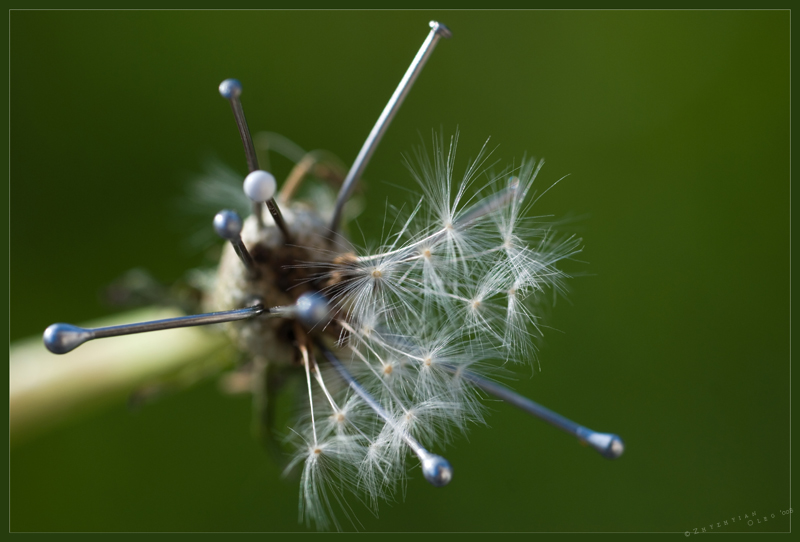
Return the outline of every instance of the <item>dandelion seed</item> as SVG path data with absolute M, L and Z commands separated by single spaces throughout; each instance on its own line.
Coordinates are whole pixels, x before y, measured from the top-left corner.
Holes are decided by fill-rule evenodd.
M 252 204 L 252 215 L 244 221 L 234 211 L 222 210 L 214 218 L 214 231 L 229 244 L 225 247 L 213 286 L 206 293 L 207 314 L 109 328 L 89 329 L 58 323 L 45 330 L 44 343 L 53 353 L 65 354 L 87 340 L 185 326 L 225 323 L 230 337 L 246 356 L 263 364 L 263 359 L 282 372 L 301 372 L 307 409 L 289 432 L 295 451 L 286 471 L 300 467 L 299 520 L 320 529 L 343 528 L 338 516 L 358 527 L 348 496 L 354 496 L 376 512 L 381 501 L 388 500 L 413 476 L 417 461 L 425 479 L 438 488 L 450 483 L 454 470 L 438 452 L 472 424 L 484 422 L 483 392 L 494 395 L 572 434 L 611 459 L 621 455 L 624 445 L 617 435 L 597 433 L 568 420 L 492 381 L 497 366 L 509 361 L 531 363 L 535 351 L 533 337 L 541 332 L 532 299 L 540 292 L 563 293 L 566 274 L 557 267 L 580 250 L 580 239 L 560 237 L 529 219 L 533 183 L 543 163 L 527 159 L 516 170 L 489 175 L 487 142 L 460 178 L 456 175 L 457 133 L 445 144 L 445 136 L 434 133 L 432 149 L 418 148 L 407 164 L 423 195 L 406 214 L 399 210 L 392 231 L 385 233 L 377 251 L 359 250 L 340 233 L 344 206 L 389 123 L 438 40 L 451 35 L 445 26 L 431 21 L 431 31 L 344 179 L 336 176 L 334 162 L 327 170 L 342 186 L 333 208 L 309 208 L 291 197 L 324 154 L 303 155 L 278 196 L 273 175 L 261 169 L 243 112 L 241 83 L 230 78 L 220 85 L 220 94 L 230 102 L 250 172 L 242 186 Z

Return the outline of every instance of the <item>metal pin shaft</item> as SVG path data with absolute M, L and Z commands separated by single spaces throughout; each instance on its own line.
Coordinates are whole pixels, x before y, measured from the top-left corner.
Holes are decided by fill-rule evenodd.
M 166 319 L 139 323 L 97 328 L 85 328 L 63 323 L 53 324 L 46 329 L 43 337 L 45 346 L 54 354 L 64 354 L 76 348 L 89 340 L 161 330 L 204 325 L 228 322 L 250 318 L 269 311 L 259 304 L 241 309 Z
M 241 233 L 243 226 L 242 220 L 235 211 L 227 210 L 222 210 L 215 215 L 213 223 L 216 233 L 222 238 L 230 241 L 235 252 L 251 276 L 255 277 L 258 272 L 254 260 L 244 244 L 241 237 Z
M 251 172 L 259 169 L 257 158 L 255 150 L 239 96 L 241 90 L 237 93 L 233 91 L 228 98 L 242 142 L 249 171 Z M 257 217 L 259 224 L 263 226 L 263 219 L 261 215 L 261 209 L 259 204 L 254 202 L 253 205 L 253 213 Z
M 423 474 L 427 481 L 438 488 L 448 484 L 452 478 L 452 468 L 446 459 L 430 452 L 426 449 L 412 436 L 405 431 L 401 437 L 409 447 L 420 460 L 422 465 Z M 388 424 L 394 424 L 394 421 L 381 405 L 350 373 L 333 353 L 318 342 L 317 344 L 325 357 L 362 400 L 381 418 Z
M 220 92 L 230 103 L 243 146 L 249 171 L 253 172 L 259 169 L 256 152 L 239 97 L 242 91 L 241 85 L 237 80 L 227 79 L 220 84 Z M 283 234 L 285 239 L 288 243 L 291 238 L 288 228 L 280 210 L 273 198 L 266 201 L 266 205 L 276 224 Z M 263 226 L 263 220 L 259 203 L 253 203 L 253 212 L 259 221 L 259 225 Z
M 258 273 L 253 259 L 249 252 L 246 248 L 241 238 L 239 238 L 230 242 L 235 252 L 251 276 L 256 276 Z
M 446 26 L 433 20 L 429 24 L 431 31 L 423 43 L 385 107 L 362 147 L 346 177 L 338 195 L 331 224 L 331 228 L 333 235 L 337 232 L 340 225 L 342 210 L 361 176 L 367 164 L 393 118 L 441 37 L 450 38 L 452 34 Z
M 499 398 L 508 403 L 550 424 L 559 429 L 576 437 L 581 441 L 586 443 L 608 459 L 615 459 L 621 456 L 624 451 L 624 443 L 618 435 L 613 434 L 596 432 L 568 419 L 561 415 L 501 385 L 486 379 L 468 371 L 462 371 L 462 376 L 484 391 Z M 449 370 L 454 371 L 454 367 Z

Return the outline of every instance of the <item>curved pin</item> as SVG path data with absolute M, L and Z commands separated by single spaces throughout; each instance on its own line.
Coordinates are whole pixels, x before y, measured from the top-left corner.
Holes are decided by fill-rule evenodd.
M 242 84 L 237 79 L 225 79 L 219 86 L 220 95 L 229 101 L 231 106 L 244 149 L 248 168 L 251 173 L 259 171 L 259 167 L 254 145 L 243 110 L 240 98 L 242 91 Z M 282 232 L 286 241 L 290 243 L 290 236 L 287 225 L 277 204 L 271 195 L 265 202 L 268 209 L 276 224 Z M 260 202 L 253 202 L 253 213 L 257 217 L 260 226 L 264 226 Z
M 57 323 L 50 326 L 45 330 L 43 337 L 44 343 L 48 350 L 55 354 L 66 354 L 89 340 L 154 331 L 220 323 L 246 319 L 254 317 L 269 311 L 259 304 L 253 306 L 241 309 L 181 317 L 131 324 L 97 328 L 85 328 L 63 323 Z
M 572 435 L 593 448 L 604 457 L 608 459 L 617 459 L 624 453 L 624 443 L 618 435 L 614 434 L 597 432 L 580 425 L 513 391 L 501 385 L 481 377 L 468 371 L 462 371 L 461 376 L 471 382 L 484 391 L 499 398 L 528 413 L 550 424 L 559 429 Z M 456 373 L 455 367 L 447 367 L 451 372 Z
M 221 238 L 230 241 L 235 252 L 251 276 L 257 276 L 257 271 L 254 260 L 245 246 L 242 240 L 241 235 L 243 224 L 241 219 L 235 211 L 229 210 L 222 210 L 217 213 L 214 218 L 213 223 L 215 231 Z
M 412 436 L 406 432 L 403 432 L 402 438 L 412 451 L 420 460 L 425 479 L 435 487 L 443 487 L 451 481 L 453 476 L 453 469 L 449 462 L 444 458 L 428 451 Z M 319 348 L 325 357 L 333 366 L 361 399 L 381 417 L 385 422 L 392 424 L 393 420 L 376 399 L 372 397 L 369 393 L 350 373 L 336 356 L 321 344 L 317 343 Z
M 449 39 L 452 35 L 451 31 L 444 25 L 435 21 L 430 21 L 429 25 L 431 29 L 429 33 L 382 112 L 363 145 L 344 181 L 338 195 L 330 228 L 333 236 L 338 230 L 344 205 L 347 201 L 387 128 L 434 49 L 438 41 L 442 37 Z

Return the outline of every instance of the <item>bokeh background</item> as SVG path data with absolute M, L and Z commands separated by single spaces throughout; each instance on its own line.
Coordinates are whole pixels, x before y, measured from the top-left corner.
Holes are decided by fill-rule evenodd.
M 197 224 L 177 203 L 210 156 L 246 173 L 243 155 L 229 108 L 215 89 L 222 78 L 238 77 L 250 128 L 281 133 L 307 149 L 328 149 L 350 163 L 427 32 L 427 20 L 437 18 L 452 28 L 454 39 L 440 43 L 367 169 L 361 229 L 379 232 L 385 200 L 404 200 L 412 181 L 400 158 L 432 130 L 461 131 L 460 166 L 491 136 L 501 166 L 530 154 L 548 160 L 538 181 L 544 187 L 569 174 L 536 205 L 539 213 L 573 218 L 562 227 L 584 237 L 583 262 L 570 265 L 572 293 L 551 311 L 537 371 L 521 370 L 515 388 L 587 426 L 623 435 L 628 449 L 620 460 L 610 463 L 558 431 L 503 404 L 495 404 L 488 423 L 446 448 L 457 475 L 448 489 L 432 489 L 416 470 L 403 499 L 382 508 L 379 519 L 359 510 L 363 530 L 391 531 L 685 531 L 703 527 L 727 531 L 789 531 L 790 465 L 789 249 L 790 19 L 789 11 L 241 12 L 14 11 L 11 16 L 11 340 L 36 335 L 54 321 L 80 322 L 114 312 L 97 293 L 129 268 L 145 267 L 166 284 L 209 261 L 185 242 Z M 250 400 L 222 395 L 214 379 L 131 412 L 123 400 L 12 446 L 10 464 L 10 527 L 12 531 L 303 531 L 297 520 L 297 479 L 282 479 L 280 466 L 250 434 Z M 715 525 L 756 510 L 768 523 Z M 290 164 L 274 162 L 279 177 Z

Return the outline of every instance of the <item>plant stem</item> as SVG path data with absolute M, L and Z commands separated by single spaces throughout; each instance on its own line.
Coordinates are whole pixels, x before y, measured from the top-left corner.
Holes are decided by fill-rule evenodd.
M 225 336 L 217 330 L 189 327 L 89 342 L 67 355 L 57 356 L 45 350 L 41 336 L 31 337 L 16 342 L 10 346 L 9 391 L 9 418 L 11 443 L 16 444 L 78 415 L 126 398 L 141 386 L 160 380 L 178 377 L 183 373 L 207 366 L 201 362 L 222 350 L 227 342 Z M 88 328 L 182 316 L 176 309 L 150 307 L 87 323 Z

